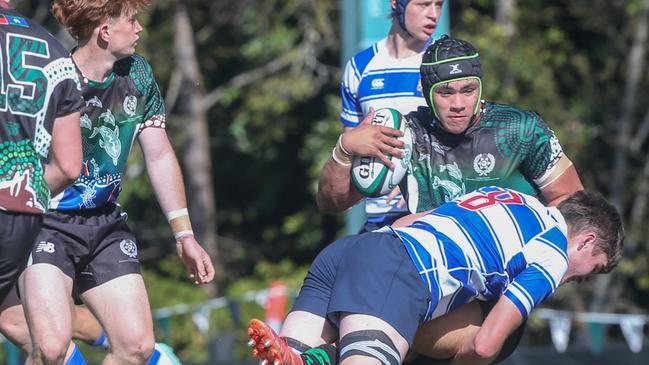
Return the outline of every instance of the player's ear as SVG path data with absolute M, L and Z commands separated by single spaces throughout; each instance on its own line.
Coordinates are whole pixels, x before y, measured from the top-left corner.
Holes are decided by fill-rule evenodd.
M 104 22 L 99 25 L 98 30 L 98 38 L 104 42 L 109 42 L 110 38 L 110 25 L 108 22 Z
M 586 232 L 582 232 L 579 236 L 578 249 L 579 250 L 590 247 L 593 248 L 595 245 L 597 240 L 597 236 L 595 232 L 591 231 L 584 231 Z

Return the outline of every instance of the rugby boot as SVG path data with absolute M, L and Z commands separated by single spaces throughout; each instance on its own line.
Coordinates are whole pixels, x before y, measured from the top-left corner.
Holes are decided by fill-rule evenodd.
M 262 321 L 253 318 L 249 323 L 248 334 L 251 339 L 248 344 L 252 349 L 252 355 L 262 360 L 262 364 L 273 365 L 304 365 L 302 358 L 291 349 L 286 340 L 278 335 L 272 328 Z

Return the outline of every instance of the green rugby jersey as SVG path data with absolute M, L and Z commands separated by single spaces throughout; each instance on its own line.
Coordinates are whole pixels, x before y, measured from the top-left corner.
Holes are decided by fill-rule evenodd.
M 81 130 L 83 153 L 83 162 L 81 174 L 74 184 L 52 200 L 51 208 L 59 210 L 74 210 L 98 208 L 116 201 L 121 188 L 122 175 L 135 138 L 145 128 L 165 128 L 165 106 L 151 67 L 144 58 L 138 55 L 133 55 L 115 63 L 112 73 L 102 82 L 91 81 L 81 75 L 82 91 L 85 105 L 81 112 Z
M 538 187 L 542 179 L 555 165 L 563 154 L 562 148 L 553 132 L 537 113 L 520 109 L 507 105 L 483 101 L 479 120 L 463 134 L 456 135 L 444 131 L 433 123 L 434 117 L 429 107 L 421 107 L 406 116 L 413 134 L 413 151 L 409 171 L 399 185 L 412 213 L 429 210 L 478 188 L 491 185 L 512 189 L 531 195 L 538 195 Z
M 50 150 L 52 128 L 56 118 L 78 111 L 83 104 L 79 87 L 79 81 L 68 51 L 42 27 L 26 18 L 14 10 L 0 8 L 0 210 L 32 214 L 42 214 L 48 207 L 51 192 L 44 176 L 44 169 Z

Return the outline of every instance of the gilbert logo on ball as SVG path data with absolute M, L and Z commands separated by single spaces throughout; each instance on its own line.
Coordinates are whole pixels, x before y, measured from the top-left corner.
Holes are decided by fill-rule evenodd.
M 366 197 L 379 197 L 387 194 L 395 188 L 401 181 L 405 175 L 409 167 L 412 150 L 412 137 L 411 132 L 403 115 L 396 110 L 391 108 L 377 109 L 375 115 L 371 123 L 377 125 L 398 129 L 404 132 L 404 136 L 398 139 L 405 143 L 404 151 L 405 155 L 402 159 L 395 156 L 387 155 L 388 159 L 395 165 L 393 170 L 390 170 L 379 158 L 371 156 L 355 156 L 353 160 L 351 175 L 352 181 L 357 190 Z

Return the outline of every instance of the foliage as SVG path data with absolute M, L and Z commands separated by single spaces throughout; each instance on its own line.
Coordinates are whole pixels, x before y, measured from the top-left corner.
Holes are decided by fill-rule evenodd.
M 206 95 L 216 96 L 208 111 L 209 133 L 214 170 L 212 174 L 217 205 L 220 258 L 226 269 L 222 278 L 228 293 L 235 296 L 249 289 L 262 288 L 277 276 L 298 279 L 303 273 L 302 266 L 308 264 L 320 249 L 342 233 L 342 216 L 321 215 L 315 204 L 316 180 L 341 128 L 338 120 L 340 67 L 339 2 L 327 0 L 210 1 L 185 0 L 192 23 L 203 81 L 200 86 Z M 616 151 L 629 148 L 629 172 L 624 181 L 623 212 L 628 224 L 633 210 L 648 199 L 637 194 L 648 179 L 642 173 L 646 163 L 647 147 L 643 138 L 634 150 L 616 141 L 627 79 L 628 57 L 640 16 L 647 10 L 647 0 L 517 1 L 513 21 L 516 31 L 510 36 L 495 17 L 498 1 L 451 1 L 452 33 L 477 45 L 485 68 L 484 95 L 488 99 L 538 111 L 556 132 L 566 152 L 576 166 L 586 187 L 609 194 Z M 184 286 L 182 274 L 167 263 L 174 260 L 155 261 L 173 252 L 173 239 L 153 196 L 138 150 L 132 154 L 127 171 L 127 180 L 121 199 L 139 239 L 154 306 L 201 299 L 203 293 Z M 178 154 L 183 151 L 186 121 L 179 117 L 183 105 L 175 105 L 168 91 L 174 88 L 173 22 L 176 0 L 155 1 L 141 18 L 145 29 L 138 49 L 152 64 L 163 93 L 169 98 L 168 130 Z M 648 225 L 640 223 L 648 218 L 644 211 L 627 230 L 635 254 L 624 258 L 614 280 L 623 291 L 610 310 L 646 310 L 649 306 Z M 199 344 L 186 319 L 179 320 L 186 325 L 172 341 L 182 349 L 192 349 Z M 647 111 L 649 94 L 639 91 L 632 115 L 634 131 L 638 130 Z M 574 302 L 565 290 L 558 293 L 554 304 L 575 308 L 586 305 Z M 226 312 L 214 312 L 211 320 L 226 329 L 235 328 Z M 258 306 L 241 306 L 242 318 L 260 314 Z M 640 91 L 649 88 L 646 69 L 638 79 Z M 45 2 L 23 0 L 23 9 L 36 9 Z M 53 30 L 57 29 L 51 16 L 42 20 Z M 593 288 L 588 286 L 579 292 L 589 294 Z

